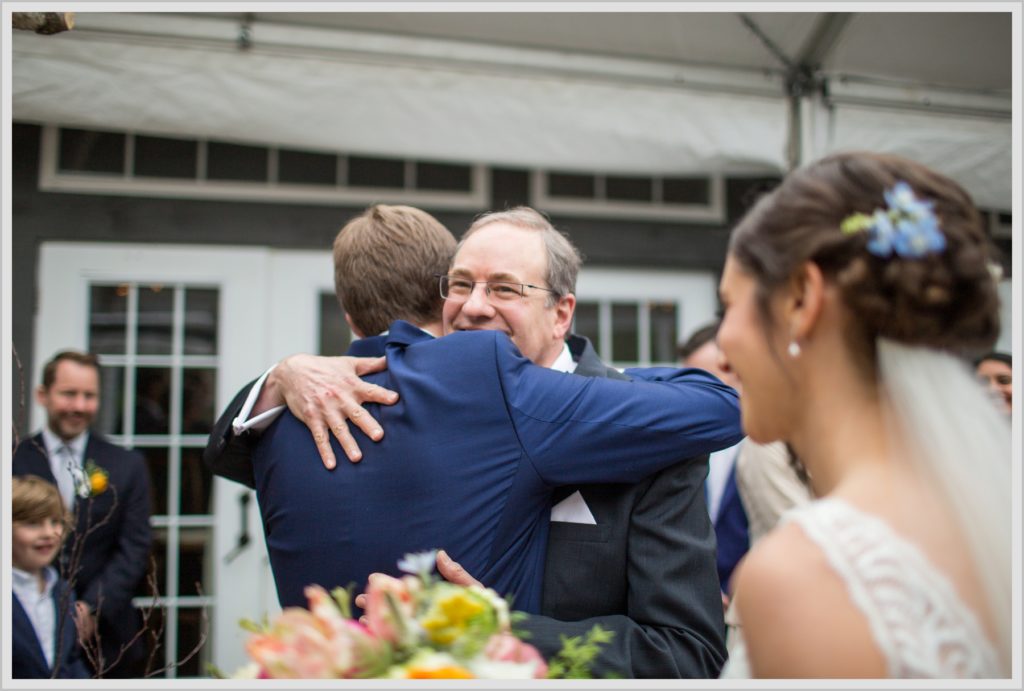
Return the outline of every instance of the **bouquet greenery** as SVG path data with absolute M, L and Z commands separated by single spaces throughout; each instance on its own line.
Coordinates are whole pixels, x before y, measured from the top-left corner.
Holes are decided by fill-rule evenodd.
M 587 678 L 589 664 L 612 634 L 596 626 L 586 637 L 565 638 L 562 651 L 552 659 L 550 668 L 539 652 L 512 629 L 513 620 L 522 615 L 510 612 L 508 602 L 488 587 L 455 585 L 433 577 L 435 551 L 406 556 L 398 565 L 407 575 L 397 578 L 376 573 L 367 586 L 365 615 L 359 621 L 352 617 L 349 591 L 337 587 L 330 593 L 318 585 L 307 586 L 305 593 L 310 607 L 287 607 L 270 623 L 241 622 L 251 633 L 245 649 L 252 662 L 232 675 L 238 678 Z

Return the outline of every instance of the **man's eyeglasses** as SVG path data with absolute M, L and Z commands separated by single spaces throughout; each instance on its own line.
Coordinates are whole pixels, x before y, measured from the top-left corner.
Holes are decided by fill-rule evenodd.
M 494 301 L 504 302 L 527 297 L 527 288 L 546 291 L 556 295 L 559 293 L 551 289 L 530 284 L 501 281 L 474 281 L 460 277 L 445 275 L 438 275 L 440 294 L 443 299 L 459 302 L 467 301 L 472 293 L 476 284 L 483 284 L 486 297 Z

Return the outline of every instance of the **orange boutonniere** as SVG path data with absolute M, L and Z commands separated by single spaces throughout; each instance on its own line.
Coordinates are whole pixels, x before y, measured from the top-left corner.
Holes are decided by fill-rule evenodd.
M 88 484 L 89 496 L 96 496 L 106 491 L 109 485 L 109 473 L 91 459 L 87 459 L 84 469 Z

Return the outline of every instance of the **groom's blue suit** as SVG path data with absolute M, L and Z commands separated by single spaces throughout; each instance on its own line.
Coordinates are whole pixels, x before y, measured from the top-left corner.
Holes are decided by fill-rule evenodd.
M 580 482 L 634 482 L 681 459 L 729 446 L 741 438 L 736 392 L 701 370 L 643 370 L 629 374 L 667 381 L 637 382 L 570 376 L 531 364 L 502 332 L 488 331 L 457 333 L 437 340 L 406 322 L 395 322 L 386 338 L 387 370 L 366 379 L 400 393 L 395 406 L 370 406 L 369 411 L 386 429 L 382 442 L 374 443 L 354 432 L 364 452 L 363 463 L 342 463 L 330 474 L 313 461 L 318 454 L 306 426 L 286 412 L 262 436 L 253 455 L 256 488 L 281 606 L 304 605 L 303 588 L 309 584 L 363 588 L 370 572 L 395 573 L 397 559 L 409 552 L 444 546 L 473 575 L 503 594 L 514 594 L 516 609 L 538 613 L 553 487 Z

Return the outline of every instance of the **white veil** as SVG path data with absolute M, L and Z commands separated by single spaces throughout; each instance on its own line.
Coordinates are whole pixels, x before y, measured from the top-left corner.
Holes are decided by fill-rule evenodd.
M 1007 675 L 1011 675 L 1012 589 L 1011 563 L 1012 547 L 1011 430 L 1008 418 L 998 410 L 963 360 L 937 350 L 905 345 L 881 337 L 878 341 L 879 375 L 901 427 L 920 451 L 920 471 L 933 478 L 944 493 L 970 544 L 973 562 L 983 583 L 998 637 L 997 648 Z

